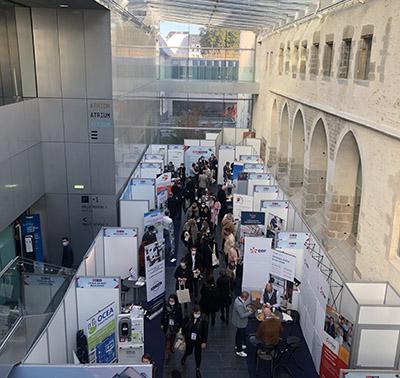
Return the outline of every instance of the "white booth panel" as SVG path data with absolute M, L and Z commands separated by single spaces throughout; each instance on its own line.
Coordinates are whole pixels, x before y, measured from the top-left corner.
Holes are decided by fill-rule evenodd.
M 206 140 L 211 140 L 215 141 L 218 137 L 219 133 L 206 133 Z
M 400 305 L 400 298 L 396 291 L 389 285 L 387 285 L 385 300 L 385 302 L 384 303 L 388 305 Z
M 353 323 L 356 323 L 357 318 L 358 306 L 357 302 L 351 294 L 347 286 L 343 286 L 342 294 L 340 304 L 340 313 L 347 319 Z
M 258 155 L 260 155 L 261 147 L 261 139 L 253 138 L 246 138 L 245 141 L 246 145 L 251 146 L 252 146 L 254 150 L 255 150 Z
M 255 185 L 272 185 L 272 184 L 271 180 L 260 179 L 249 179 L 248 182 L 248 190 L 247 194 L 249 195 L 253 195 Z
M 244 129 L 238 128 L 240 129 L 234 128 L 224 128 L 222 132 L 222 143 L 225 144 L 237 145 L 243 141 L 243 134 L 248 132 L 250 130 L 248 129 Z
M 360 306 L 359 318 L 358 323 L 361 324 L 369 324 L 392 325 L 400 325 L 400 308 L 398 307 L 371 306 Z
M 239 160 L 240 159 L 240 155 L 252 155 L 254 151 L 253 150 L 252 146 L 236 146 L 235 149 L 235 159 Z
M 201 140 L 200 142 L 200 146 L 215 147 L 215 141 L 213 140 Z
M 94 247 L 90 250 L 90 251 L 85 258 L 86 270 L 86 275 L 91 276 L 97 275 L 96 268 L 96 251 Z
M 148 212 L 150 209 L 148 200 L 135 200 L 133 201 L 120 201 L 120 226 L 123 227 L 133 228 L 137 228 L 139 241 L 141 242 L 144 231 L 144 214 Z
M 356 365 L 360 367 L 365 367 L 394 368 L 395 365 L 399 334 L 399 330 L 386 330 L 362 329 L 360 336 L 359 347 Z
M 184 139 L 184 145 L 187 146 L 200 146 L 200 140 L 194 139 Z
M 48 338 L 50 361 L 48 361 L 52 364 L 62 364 L 67 363 L 66 335 L 65 328 L 64 307 L 64 302 L 62 302 L 57 311 L 53 317 L 48 329 Z
M 24 361 L 24 363 L 47 364 L 50 362 L 49 359 L 49 353 L 47 339 L 47 332 L 44 332 L 37 341 L 35 345 L 29 354 Z
M 104 274 L 104 251 L 103 238 L 103 234 L 102 230 L 100 230 L 95 239 L 94 247 L 96 252 L 95 254 L 96 262 L 96 275 L 99 276 L 103 276 Z
M 76 350 L 76 335 L 78 330 L 77 309 L 76 295 L 75 280 L 70 285 L 66 294 L 64 298 L 65 316 L 66 326 L 66 345 L 68 356 L 68 363 L 73 363 L 73 350 Z
M 383 304 L 385 299 L 386 283 L 347 283 L 347 285 L 356 299 L 360 305 L 365 304 L 365 305 L 378 304 Z

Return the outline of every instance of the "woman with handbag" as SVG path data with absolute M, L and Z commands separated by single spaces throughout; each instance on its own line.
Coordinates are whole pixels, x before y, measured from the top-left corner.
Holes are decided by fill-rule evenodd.
M 183 319 L 182 310 L 178 302 L 178 298 L 175 294 L 171 294 L 168 298 L 164 305 L 163 312 L 161 318 L 161 327 L 165 334 L 166 339 L 165 350 L 165 357 L 167 361 L 170 357 L 171 353 L 174 353 L 174 345 L 177 332 L 178 333 L 182 326 Z

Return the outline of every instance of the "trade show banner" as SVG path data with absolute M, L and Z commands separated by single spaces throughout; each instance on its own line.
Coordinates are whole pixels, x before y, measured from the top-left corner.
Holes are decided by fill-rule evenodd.
M 215 153 L 215 148 L 211 147 L 191 146 L 185 146 L 185 155 L 184 153 L 185 162 L 186 174 L 190 176 L 190 169 L 193 163 L 197 163 L 198 159 L 201 157 L 203 157 L 208 160 L 213 153 Z
M 320 372 L 320 378 L 336 378 L 340 376 L 340 369 L 344 369 L 348 368 L 349 362 L 350 351 L 352 340 L 353 324 L 338 313 L 330 306 L 326 306 L 326 311 L 324 331 L 324 336 L 321 359 Z
M 86 323 L 86 332 L 88 345 L 89 359 L 89 363 L 111 363 L 115 362 L 117 357 L 116 352 L 116 321 L 117 311 L 115 302 L 113 302 L 99 311 L 88 319 Z
M 254 290 L 262 291 L 269 279 L 269 275 L 272 268 L 272 249 L 271 247 L 272 239 L 261 237 L 245 237 L 244 242 L 243 274 L 242 288 L 249 291 Z
M 310 234 L 302 232 L 278 232 L 275 242 L 275 247 L 279 249 L 293 249 L 297 250 L 304 249 L 308 244 L 310 240 Z
M 278 231 L 282 231 L 286 228 L 288 215 L 289 205 L 289 201 L 279 200 L 262 200 L 260 203 L 260 211 L 264 212 L 267 216 L 268 226 L 273 226 L 270 224 L 272 218 L 277 217 L 282 220 L 282 225 L 285 226 Z
M 252 212 L 242 211 L 241 216 L 241 221 L 239 230 L 241 251 L 243 254 L 244 250 L 244 241 L 246 237 L 265 237 L 266 235 L 265 218 L 265 214 L 260 212 Z
M 144 233 L 146 234 L 148 231 L 150 226 L 154 226 L 156 230 L 157 234 L 156 234 L 158 242 L 163 240 L 164 227 L 163 226 L 163 218 L 164 216 L 163 211 L 158 210 L 154 210 L 144 214 Z
M 76 280 L 76 288 L 80 288 L 84 289 L 91 288 L 89 289 L 96 288 L 103 288 L 116 289 L 120 287 L 120 280 L 115 278 L 103 277 L 77 277 Z
M 244 167 L 243 170 L 247 172 L 259 173 L 263 173 L 264 171 L 264 164 L 260 163 L 244 163 Z
M 294 282 L 296 267 L 296 257 L 273 249 L 272 254 L 272 265 L 271 272 L 272 274 L 289 281 Z
M 147 303 L 152 302 L 158 299 L 163 297 L 165 293 L 165 263 L 164 242 L 156 242 L 145 246 L 145 259 L 146 281 L 146 285 Z
M 252 195 L 253 195 L 255 185 L 271 185 L 271 175 L 267 173 L 249 173 L 248 177 L 248 181 L 247 194 Z
M 235 162 L 233 167 L 232 176 L 232 180 L 237 180 L 239 176 L 239 174 L 243 171 L 244 165 L 241 163 Z
M 157 207 L 159 208 L 163 208 L 166 203 L 168 199 L 169 192 L 171 191 L 172 183 L 172 176 L 171 172 L 167 172 L 169 173 L 164 173 L 160 175 L 156 178 L 156 187 Z
M 241 216 L 241 212 L 244 211 L 251 212 L 253 209 L 253 197 L 251 196 L 239 194 L 234 193 L 236 194 L 233 194 L 233 216 L 235 220 L 238 219 L 240 220 Z
M 243 211 L 241 215 L 241 225 L 264 225 L 265 223 L 265 213 L 261 212 L 249 211 Z
M 24 257 L 36 261 L 43 262 L 43 255 L 42 238 L 41 231 L 40 214 L 32 214 L 30 215 L 24 215 L 20 217 L 21 231 L 22 240 L 24 247 Z

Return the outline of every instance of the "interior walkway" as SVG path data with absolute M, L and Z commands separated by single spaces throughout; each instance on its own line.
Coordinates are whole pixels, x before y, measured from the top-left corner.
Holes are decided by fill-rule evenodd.
M 215 327 L 209 326 L 209 334 L 207 346 L 202 355 L 201 373 L 204 378 L 245 378 L 252 377 L 269 378 L 268 368 L 264 363 L 260 364 L 259 372 L 256 376 L 256 359 L 255 348 L 250 346 L 247 341 L 248 358 L 242 358 L 235 355 L 234 350 L 236 329 L 231 323 L 227 324 L 220 322 L 219 313 L 216 317 Z M 169 378 L 173 369 L 181 372 L 183 378 L 190 378 L 195 377 L 195 366 L 194 355 L 189 356 L 184 367 L 179 363 L 183 353 L 175 352 L 168 363 L 164 361 L 164 335 L 160 327 L 160 316 L 150 321 L 146 321 L 145 328 L 146 341 L 144 350 L 153 357 L 157 365 L 157 378 Z M 302 340 L 301 347 L 296 353 L 296 359 L 301 366 L 300 370 L 296 365 L 295 361 L 291 360 L 287 364 L 295 377 L 314 378 L 318 377 L 299 325 L 289 330 L 285 330 L 284 338 L 290 330 L 291 335 L 299 336 Z M 166 270 L 166 296 L 175 292 L 175 284 L 174 273 L 177 266 L 168 266 Z M 180 240 L 177 263 L 187 253 L 183 244 Z M 254 333 L 259 322 L 254 319 L 249 322 L 248 333 Z M 218 277 L 219 268 L 214 272 L 214 278 Z M 238 282 L 236 292 L 240 292 L 240 282 Z M 216 234 L 219 235 L 219 229 Z

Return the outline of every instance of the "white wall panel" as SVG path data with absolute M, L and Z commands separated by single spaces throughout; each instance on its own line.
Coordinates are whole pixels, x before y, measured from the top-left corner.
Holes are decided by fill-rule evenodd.
M 31 200 L 32 196 L 29 176 L 30 176 L 28 159 L 29 159 L 27 150 L 14 156 L 10 159 L 11 167 L 12 182 L 17 186 L 13 190 L 14 195 L 15 213 L 20 215 L 25 209 L 31 205 Z
M 89 145 L 86 143 L 65 143 L 66 152 L 67 168 L 67 177 L 68 193 L 91 193 L 90 167 L 89 150 Z M 75 189 L 74 186 L 76 185 L 82 185 L 85 187 L 82 189 Z
M 67 363 L 66 336 L 65 328 L 64 309 L 64 302 L 62 302 L 55 314 L 54 314 L 48 329 L 48 338 L 50 361 L 48 361 L 52 364 L 63 364 Z
M 92 192 L 100 194 L 115 194 L 115 171 L 114 148 L 114 144 L 90 144 L 90 164 L 91 184 Z
M 46 193 L 65 193 L 67 190 L 67 185 L 65 153 L 65 147 L 64 143 L 59 143 L 47 142 L 42 144 L 43 166 L 44 171 L 44 175 L 45 189 Z
M 32 8 L 32 21 L 34 33 L 35 56 L 37 75 L 38 97 L 61 97 L 60 66 L 59 52 L 58 33 L 56 9 L 42 8 Z
M 89 142 L 89 135 L 87 121 L 87 103 L 86 99 L 65 99 L 65 97 L 62 101 L 63 111 L 63 115 L 65 135 L 65 142 Z
M 38 363 L 47 364 L 50 362 L 48 357 L 49 353 L 47 341 L 47 334 L 45 331 L 40 337 L 37 341 L 35 346 L 32 350 L 30 354 L 28 355 L 24 361 L 26 363 Z
M 72 351 L 76 349 L 76 333 L 78 329 L 77 314 L 76 293 L 75 284 L 74 280 L 70 285 L 70 286 L 64 298 L 65 311 L 66 327 L 66 345 L 68 358 L 68 362 L 71 363 L 73 362 L 73 355 Z
M 41 133 L 41 140 L 45 142 L 50 141 L 64 141 L 64 135 L 62 115 L 62 104 L 60 99 L 56 99 L 40 98 L 39 101 L 40 123 Z
M 83 11 L 75 9 L 58 9 L 59 44 L 60 48 L 60 59 L 61 81 L 62 91 L 63 97 L 76 97 L 81 98 L 86 97 L 85 72 L 85 54 L 84 38 L 83 15 Z M 90 45 L 87 49 L 91 49 Z
M 42 151 L 41 144 L 36 144 L 29 149 L 28 152 L 29 176 L 31 189 L 32 201 L 35 201 L 41 197 L 44 193 L 44 176 L 42 158 Z

